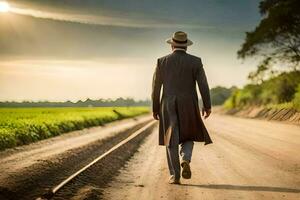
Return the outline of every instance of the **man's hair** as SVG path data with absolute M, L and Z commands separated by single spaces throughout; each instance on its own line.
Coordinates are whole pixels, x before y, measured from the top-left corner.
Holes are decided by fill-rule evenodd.
M 187 46 L 173 46 L 173 48 L 176 48 L 185 49 L 186 51 L 187 47 Z

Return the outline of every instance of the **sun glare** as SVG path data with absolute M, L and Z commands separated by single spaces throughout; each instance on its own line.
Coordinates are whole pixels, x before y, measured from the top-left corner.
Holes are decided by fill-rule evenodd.
M 10 9 L 10 7 L 8 3 L 6 2 L 0 1 L 0 12 L 8 12 Z

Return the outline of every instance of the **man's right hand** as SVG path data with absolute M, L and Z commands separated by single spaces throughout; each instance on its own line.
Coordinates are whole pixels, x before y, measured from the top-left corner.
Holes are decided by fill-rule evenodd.
M 153 117 L 155 120 L 159 120 L 159 113 L 153 113 Z
M 204 116 L 204 120 L 205 119 L 209 117 L 211 113 L 211 109 L 208 109 L 202 108 L 202 116 Z

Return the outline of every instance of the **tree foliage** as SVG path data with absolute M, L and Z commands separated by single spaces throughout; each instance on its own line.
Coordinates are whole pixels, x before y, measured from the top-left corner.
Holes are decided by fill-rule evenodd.
M 236 87 L 232 86 L 234 87 L 228 88 L 220 86 L 218 86 L 211 89 L 210 88 L 210 93 L 211 97 L 212 105 L 221 105 L 227 100 L 234 90 L 236 90 Z
M 299 69 L 300 55 L 300 4 L 299 0 L 261 0 L 259 8 L 263 18 L 255 29 L 255 30 L 246 33 L 246 37 L 244 42 L 238 52 L 238 56 L 243 59 L 247 57 L 258 55 L 264 57 L 260 66 L 266 70 L 257 70 L 258 74 L 269 69 L 268 65 L 278 62 L 283 63 L 287 63 L 295 69 Z
M 298 84 L 297 90 L 295 91 L 297 91 L 294 96 L 293 103 L 294 104 L 296 109 L 300 110 L 300 84 Z

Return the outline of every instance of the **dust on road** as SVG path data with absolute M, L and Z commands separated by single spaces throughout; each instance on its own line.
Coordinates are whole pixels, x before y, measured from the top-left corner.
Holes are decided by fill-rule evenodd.
M 104 199 L 126 199 L 130 200 L 139 199 L 168 199 L 172 200 L 195 199 L 215 200 L 226 199 L 230 200 L 241 199 L 253 200 L 262 199 L 284 199 L 293 200 L 300 199 L 300 158 L 299 154 L 300 140 L 300 126 L 282 123 L 240 118 L 215 114 L 209 119 L 205 121 L 214 142 L 213 144 L 205 146 L 201 143 L 195 143 L 192 161 L 191 165 L 192 169 L 192 179 L 188 180 L 181 179 L 182 185 L 169 185 L 167 182 L 169 176 L 167 168 L 165 147 L 158 145 L 158 134 L 157 129 L 149 136 L 139 150 L 126 166 L 121 171 L 120 175 L 115 177 L 103 194 Z

